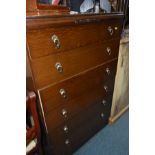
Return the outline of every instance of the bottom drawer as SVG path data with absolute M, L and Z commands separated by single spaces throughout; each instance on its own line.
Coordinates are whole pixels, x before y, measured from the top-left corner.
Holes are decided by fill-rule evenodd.
M 56 128 L 49 131 L 49 135 L 51 140 L 51 144 L 53 145 L 53 151 L 55 155 L 67 155 L 71 154 L 85 142 L 97 132 L 101 129 L 107 124 L 110 113 L 112 96 L 108 96 L 110 97 L 102 98 L 101 100 L 101 98 L 96 102 L 92 104 L 87 108 L 86 108 L 81 111 L 76 115 L 70 119 L 62 125 Z

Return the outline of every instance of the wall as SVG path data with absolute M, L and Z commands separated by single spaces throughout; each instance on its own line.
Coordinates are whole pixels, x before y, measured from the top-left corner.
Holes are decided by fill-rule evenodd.
M 117 67 L 117 71 L 115 80 L 115 84 L 113 98 L 112 106 L 111 111 L 110 121 L 111 123 L 115 121 L 118 118 L 128 109 L 129 103 L 129 41 L 128 36 L 124 37 L 123 37 L 120 42 L 119 57 Z

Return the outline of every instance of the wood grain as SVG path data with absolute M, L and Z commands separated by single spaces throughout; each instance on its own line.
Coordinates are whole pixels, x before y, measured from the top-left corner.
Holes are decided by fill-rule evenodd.
M 82 46 L 87 45 L 93 44 L 97 42 L 102 42 L 106 40 L 107 39 L 111 39 L 117 37 L 121 36 L 120 35 L 121 26 L 118 21 L 114 22 L 106 21 L 106 22 L 99 24 L 98 23 L 92 24 L 86 25 L 88 24 L 63 27 L 53 28 L 40 30 L 36 31 L 36 30 L 28 32 L 27 33 L 27 40 L 30 52 L 30 55 L 32 59 L 38 58 L 40 57 L 50 55 L 48 54 L 58 53 L 74 49 Z M 60 47 L 59 49 L 55 48 L 55 45 L 51 39 L 52 35 L 56 35 L 59 39 L 60 43 Z M 113 35 L 110 35 L 107 29 L 110 25 L 114 31 Z M 115 30 L 115 27 L 117 27 L 117 30 Z
M 104 65 L 104 64 L 96 68 L 80 74 L 70 79 L 65 80 L 57 84 L 51 86 L 47 88 L 40 90 L 40 94 L 44 107 L 45 113 L 50 111 L 54 109 L 60 105 L 64 105 L 67 104 L 67 105 L 80 102 L 81 106 L 85 106 L 83 105 L 82 105 L 84 98 L 88 103 L 87 104 L 96 97 L 105 95 L 106 94 L 112 93 L 113 89 L 114 81 L 116 70 L 117 58 L 116 60 Z M 60 89 L 64 89 L 66 93 L 66 98 L 64 98 L 59 94 Z M 104 85 L 108 86 L 109 88 L 109 92 L 104 91 Z M 107 74 L 106 70 L 107 66 L 110 70 L 110 75 Z
M 87 140 L 95 133 L 107 124 L 107 121 L 110 113 L 109 110 L 111 106 L 111 102 L 112 96 L 107 96 L 109 97 L 104 98 L 107 102 L 108 103 L 104 106 L 105 105 L 101 104 L 102 99 L 101 98 L 96 101 L 86 108 L 83 108 L 80 113 L 76 115 L 62 125 L 50 131 L 53 131 L 50 133 L 49 134 L 51 141 L 53 144 L 55 154 L 60 154 L 63 152 L 68 152 L 65 154 L 71 154 Z M 63 132 L 63 128 L 66 124 L 68 128 L 68 133 Z M 66 138 L 70 140 L 70 145 L 67 146 L 65 143 Z M 102 111 L 105 115 L 105 116 L 103 119 L 101 116 Z M 87 114 L 86 112 L 87 110 Z
M 113 95 L 113 90 L 115 78 L 119 45 L 120 35 L 122 30 L 123 14 L 86 14 L 70 15 L 66 13 L 58 14 L 48 10 L 41 10 L 38 15 L 36 12 L 27 13 L 26 23 L 27 33 L 27 55 L 29 60 L 35 92 L 38 92 L 38 97 L 41 109 L 39 109 L 40 117 L 43 123 L 43 138 L 46 137 L 45 140 L 49 150 L 51 149 L 54 151 L 49 151 L 49 154 L 62 155 L 67 155 L 71 154 L 93 135 L 107 124 L 110 112 L 112 95 Z M 52 34 L 56 34 L 60 41 L 60 48 L 56 48 L 51 39 Z M 61 73 L 56 70 L 55 65 L 58 61 L 63 66 L 63 72 Z M 62 87 L 66 92 L 67 97 L 63 98 L 60 96 L 59 91 Z M 108 106 L 105 108 L 101 101 L 106 98 L 108 101 Z M 64 133 L 63 128 L 66 124 L 69 128 L 69 133 Z M 111 55 L 108 55 L 106 51 L 107 47 L 111 47 L 112 51 Z M 110 25 L 114 32 L 111 36 L 107 30 Z M 68 110 L 65 118 L 62 114 L 62 109 Z M 66 139 L 70 139 L 70 143 L 67 147 L 64 143 Z M 110 68 L 110 74 L 106 74 L 106 68 Z M 101 112 L 104 112 L 105 116 L 101 120 Z M 109 88 L 107 93 L 105 90 L 105 85 Z
M 31 61 L 31 64 L 32 72 L 34 76 L 35 83 L 37 88 L 41 88 L 46 86 L 52 83 L 58 82 L 64 79 L 68 78 L 72 76 L 88 69 L 106 62 L 115 58 L 117 58 L 118 54 L 119 44 L 119 39 L 114 39 L 114 40 L 101 43 L 93 45 L 94 44 L 91 45 L 79 48 L 66 52 L 56 54 L 45 57 Z M 63 72 L 61 73 L 56 70 L 55 65 L 58 61 L 61 64 L 63 68 Z M 107 47 L 111 47 L 111 54 L 110 56 L 107 52 Z
M 99 14 L 87 13 L 89 14 L 80 14 L 72 15 L 64 13 L 60 15 L 60 13 L 56 14 L 46 11 L 45 13 L 45 10 L 43 14 L 32 13 L 28 13 L 26 19 L 26 24 L 27 32 L 31 31 L 32 30 L 40 30 L 50 28 L 55 28 L 67 26 L 74 26 L 79 25 L 79 23 L 75 21 L 80 20 L 84 20 L 88 21 L 89 18 L 90 20 L 90 22 L 86 22 L 80 25 L 86 24 L 87 26 L 92 23 L 91 20 L 94 19 L 98 19 L 102 22 L 111 23 L 116 23 L 116 22 L 120 24 L 122 28 L 123 16 L 123 14 L 122 13 L 108 14 L 101 13 Z
M 119 115 L 119 114 L 123 109 L 129 105 L 129 39 L 127 36 L 121 39 L 119 54 L 117 69 L 116 80 L 115 85 L 113 98 L 113 102 L 111 112 L 111 119 L 115 118 L 115 116 Z

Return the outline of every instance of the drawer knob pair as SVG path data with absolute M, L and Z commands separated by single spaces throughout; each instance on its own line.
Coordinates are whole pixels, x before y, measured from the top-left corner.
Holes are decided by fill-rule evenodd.
M 108 29 L 107 29 L 110 35 L 113 35 L 113 31 L 114 32 L 112 27 L 110 26 L 109 25 Z
M 60 48 L 60 42 L 58 36 L 57 37 L 54 33 L 54 35 L 52 35 L 51 39 L 53 42 L 55 46 L 55 48 L 58 48 L 56 49 Z

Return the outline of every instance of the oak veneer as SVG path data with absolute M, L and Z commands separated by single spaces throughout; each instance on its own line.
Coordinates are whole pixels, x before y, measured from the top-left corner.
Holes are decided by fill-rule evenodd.
M 110 94 L 110 96 L 98 98 L 95 103 L 91 103 L 91 105 L 85 108 L 84 108 L 77 114 L 73 117 L 62 125 L 54 129 L 50 129 L 52 130 L 50 137 L 51 142 L 52 142 L 56 149 L 56 153 L 61 154 L 65 151 L 68 151 L 67 152 L 67 154 L 72 154 L 77 147 L 79 147 L 79 143 L 82 145 L 85 141 L 89 139 L 89 137 L 93 135 L 103 127 L 107 124 L 110 113 L 111 103 L 112 97 Z M 64 126 L 67 126 L 68 128 L 68 133 L 64 134 L 64 129 L 63 131 Z M 71 143 L 67 146 L 67 150 L 66 150 L 66 146 L 65 141 L 67 138 L 70 142 Z M 101 104 L 103 99 L 107 101 L 105 105 Z M 104 117 L 101 117 L 101 115 L 104 111 Z M 59 146 L 64 146 L 60 148 Z
M 48 87 L 39 91 L 43 103 L 45 114 L 47 111 L 47 113 L 53 109 L 54 109 L 60 105 L 64 105 L 66 104 L 68 105 L 73 102 L 74 104 L 78 104 L 80 101 L 79 105 L 81 105 L 81 107 L 85 106 L 81 104 L 85 97 L 86 98 L 88 103 L 96 97 L 100 95 L 105 95 L 111 93 L 112 93 L 113 89 L 114 79 L 116 71 L 116 68 L 117 60 L 114 60 L 114 61 L 101 65 L 98 67 L 85 72 L 71 78 L 63 81 L 59 83 Z M 60 94 L 60 89 L 64 89 L 66 93 L 66 98 L 63 98 Z M 109 89 L 109 92 L 105 92 L 104 88 L 105 84 Z M 106 69 L 109 68 L 110 70 L 110 74 L 107 74 Z
M 115 40 L 104 42 L 102 42 L 97 44 L 93 44 L 79 48 L 74 49 L 67 52 L 60 53 L 52 55 L 31 61 L 32 71 L 34 75 L 34 79 L 36 84 L 36 86 L 38 89 L 46 86 L 52 83 L 55 83 L 86 70 L 93 67 L 109 61 L 115 58 L 117 58 L 118 54 L 119 44 L 119 39 L 113 39 Z M 60 73 L 55 67 L 55 63 L 60 63 L 62 66 L 63 70 L 64 71 Z M 109 55 L 107 51 L 107 47 L 111 49 L 111 54 Z
M 107 39 L 112 39 L 116 38 L 120 36 L 121 29 L 121 25 L 116 21 L 116 23 L 109 20 L 105 20 L 107 21 L 97 24 L 99 23 L 79 25 L 81 24 L 66 27 L 64 26 L 56 28 L 51 28 L 47 29 L 39 30 L 28 31 L 27 36 L 27 41 L 29 46 L 29 50 L 31 50 L 30 55 L 32 59 L 38 58 L 44 56 L 55 53 L 59 53 L 65 51 L 72 50 L 75 48 L 96 43 L 97 42 L 102 42 L 106 40 Z M 56 49 L 54 44 L 51 38 L 53 35 L 57 35 L 59 39 L 60 43 L 60 48 Z M 113 35 L 109 35 L 108 28 L 110 25 L 113 30 Z
M 49 155 L 53 154 L 56 155 L 67 155 L 71 154 L 93 135 L 107 124 L 110 112 L 116 70 L 120 36 L 122 28 L 123 18 L 123 14 L 95 14 L 73 15 L 66 14 L 58 15 L 52 15 L 49 11 L 45 11 L 39 15 L 35 12 L 31 13 L 27 13 L 27 55 L 28 57 L 35 89 L 38 95 L 38 99 L 39 113 L 43 128 L 42 132 L 44 136 L 42 138 L 49 144 L 46 146 L 49 150 Z M 52 35 L 56 35 L 60 42 L 59 48 L 55 48 L 58 44 L 58 40 L 54 43 L 51 39 Z M 58 61 L 63 67 L 63 72 L 57 71 L 55 65 Z M 58 93 L 62 87 L 66 92 L 66 97 L 64 98 Z M 63 131 L 64 125 L 67 125 L 69 129 L 67 133 Z M 111 47 L 111 54 L 109 55 L 106 51 L 107 47 Z M 105 107 L 102 103 L 103 99 L 106 99 L 108 104 Z M 106 69 L 109 68 L 110 74 L 107 74 Z M 66 112 L 61 110 L 67 110 L 67 115 Z M 108 29 L 110 25 L 110 31 Z M 107 86 L 105 91 L 105 85 Z

